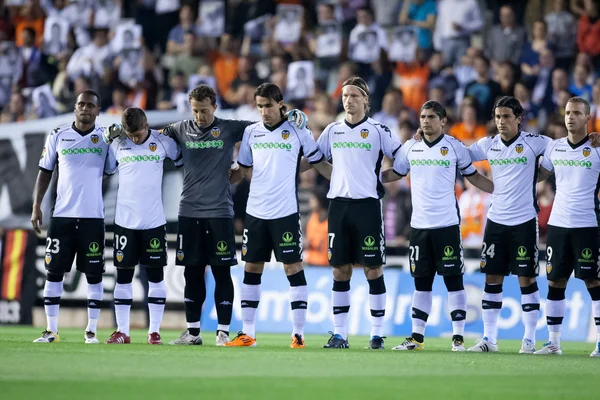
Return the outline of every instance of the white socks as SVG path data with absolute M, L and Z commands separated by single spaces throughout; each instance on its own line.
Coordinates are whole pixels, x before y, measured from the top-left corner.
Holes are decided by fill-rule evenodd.
M 63 281 L 57 282 L 53 282 L 46 280 L 43 293 L 44 299 L 44 305 L 47 321 L 47 330 L 57 333 L 58 331 L 58 321 L 60 302 L 60 298 L 63 292 Z
M 115 316 L 117 324 L 117 330 L 129 336 L 130 334 L 130 310 L 132 302 L 133 292 L 132 283 L 123 284 L 117 283 L 114 290 L 114 294 Z
M 102 282 L 95 284 L 88 284 L 88 324 L 85 330 L 90 332 L 96 333 L 98 320 L 102 303 L 103 295 L 103 283 Z
M 163 279 L 163 281 L 157 282 L 149 282 L 148 303 L 150 318 L 149 328 L 148 333 L 156 332 L 160 333 L 160 325 L 163 317 L 166 301 L 166 287 Z

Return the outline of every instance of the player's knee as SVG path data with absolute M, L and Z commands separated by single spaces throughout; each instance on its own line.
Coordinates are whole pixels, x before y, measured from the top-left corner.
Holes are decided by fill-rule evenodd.
M 369 280 L 374 280 L 382 276 L 383 276 L 383 267 L 381 266 L 374 268 L 365 266 L 364 269 L 365 275 L 368 281 Z
M 262 274 L 262 273 L 264 269 L 264 263 L 253 263 L 247 262 L 244 268 L 245 272 L 248 272 L 258 274 Z
M 216 283 L 216 284 L 227 283 L 232 282 L 231 275 L 231 270 L 230 266 L 211 266 L 211 270 Z
M 298 273 L 303 270 L 303 268 L 302 263 L 298 262 L 297 263 L 289 264 L 284 264 L 284 269 L 287 276 L 293 275 Z
M 339 281 L 348 281 L 351 279 L 352 273 L 352 265 L 350 264 L 349 264 L 333 268 L 333 276 L 334 280 Z
M 243 283 L 249 285 L 260 285 L 261 283 L 262 273 L 255 273 L 247 271 L 245 271 L 244 274 Z
M 291 287 L 304 286 L 308 285 L 307 284 L 305 276 L 304 270 L 300 269 L 302 270 L 290 275 L 286 275 Z
M 415 277 L 414 280 L 415 284 L 415 288 L 418 292 L 419 291 L 431 292 L 432 290 L 434 280 L 434 276 L 429 276 L 431 277 Z
M 205 270 L 205 266 L 185 266 L 184 269 L 184 277 L 187 285 L 188 282 L 203 281 L 204 279 Z
M 535 277 L 519 276 L 518 278 L 519 284 L 521 288 L 525 287 L 530 286 L 535 283 L 536 283 L 536 279 Z
M 156 283 L 162 282 L 164 279 L 164 269 L 161 267 L 156 268 L 152 268 L 146 267 L 147 276 L 149 282 Z
M 102 282 L 102 274 L 92 273 L 86 273 L 86 279 L 88 284 L 98 284 Z
M 568 281 L 566 278 L 559 278 L 561 279 L 551 280 L 548 281 L 549 287 L 559 288 L 561 289 L 565 289 Z
M 62 282 L 64 278 L 64 275 L 59 273 L 48 272 L 46 280 L 50 282 Z
M 504 279 L 504 276 L 502 275 L 486 275 L 486 276 L 485 280 L 486 284 L 494 285 L 498 285 L 503 283 Z
M 457 275 L 459 276 L 444 276 L 444 282 L 448 292 L 453 292 L 457 291 L 464 290 L 463 280 L 463 276 L 461 275 Z
M 484 292 L 490 294 L 498 294 L 502 293 L 503 289 L 503 285 L 501 283 L 499 284 L 494 284 L 486 283 L 484 287 Z
M 548 294 L 546 299 L 556 301 L 565 300 L 565 294 L 566 288 L 557 287 L 551 286 L 549 286 Z
M 135 269 L 131 268 L 117 268 L 117 283 L 120 284 L 127 284 L 132 283 L 135 271 Z
M 386 290 L 385 283 L 383 275 L 380 275 L 380 276 L 374 279 L 368 279 L 369 289 L 369 293 L 370 295 L 374 295 L 385 294 Z
M 529 285 L 525 286 L 521 286 L 521 294 L 524 295 L 532 294 L 538 291 L 538 286 L 536 281 L 535 280 Z

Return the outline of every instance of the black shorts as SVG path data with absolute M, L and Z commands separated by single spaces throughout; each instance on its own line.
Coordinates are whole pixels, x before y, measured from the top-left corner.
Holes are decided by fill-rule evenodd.
M 335 267 L 350 264 L 357 264 L 369 267 L 378 267 L 385 264 L 385 240 L 381 204 L 381 200 L 369 198 L 358 200 L 336 199 L 331 200 L 328 213 L 328 255 L 330 265 Z
M 115 225 L 113 246 L 114 248 L 114 263 L 117 268 L 133 268 L 139 263 L 145 266 L 152 267 L 164 267 L 167 263 L 167 251 L 166 226 L 164 225 L 155 228 L 144 230 L 138 230 L 130 229 Z
M 460 228 L 457 224 L 449 227 L 430 229 L 423 229 L 411 228 L 409 255 L 411 273 L 413 277 L 430 277 L 435 275 L 436 273 L 442 276 L 456 276 L 464 274 L 464 257 L 463 253 Z
M 105 270 L 104 260 L 105 234 L 104 219 L 86 218 L 74 218 L 52 217 L 50 222 L 46 240 L 45 257 L 45 267 L 48 272 L 59 274 L 70 272 L 76 254 L 76 267 L 78 271 L 87 274 L 101 275 Z
M 176 254 L 176 265 L 192 266 L 197 265 L 204 266 L 208 265 L 215 266 L 230 266 L 238 264 L 236 253 L 233 218 L 195 218 L 179 216 L 178 221 L 177 251 Z
M 242 260 L 247 262 L 254 263 L 269 262 L 271 259 L 272 250 L 275 254 L 276 261 L 286 264 L 292 264 L 302 261 L 303 243 L 303 239 L 300 216 L 298 212 L 282 218 L 267 220 L 258 218 L 246 213 L 242 242 Z
M 498 275 L 507 276 L 511 273 L 518 276 L 531 277 L 536 277 L 539 273 L 539 251 L 538 242 L 539 234 L 537 218 L 515 226 L 509 226 L 496 223 L 488 219 L 485 228 L 482 250 L 480 268 L 481 272 L 490 275 Z
M 548 280 L 558 280 L 562 278 L 569 278 L 572 272 L 575 271 L 575 277 L 583 280 L 596 279 L 600 278 L 599 239 L 599 231 L 597 227 L 583 228 L 564 228 L 549 225 L 547 233 L 547 264 L 546 271 Z

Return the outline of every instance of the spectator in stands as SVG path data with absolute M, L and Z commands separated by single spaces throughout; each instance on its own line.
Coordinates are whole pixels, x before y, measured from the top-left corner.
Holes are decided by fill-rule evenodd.
M 22 60 L 22 66 L 21 79 L 19 83 L 19 87 L 31 87 L 38 86 L 45 82 L 44 79 L 47 78 L 41 71 L 41 53 L 35 44 L 35 30 L 31 28 L 26 28 L 21 32 L 23 45 L 19 47 L 20 53 Z
M 538 106 L 542 105 L 551 88 L 552 73 L 555 67 L 555 60 L 551 50 L 545 49 L 540 54 L 540 63 L 536 75 L 530 76 L 522 76 L 526 81 L 530 82 L 533 88 L 532 93 L 532 102 Z
M 566 89 L 561 89 L 556 92 L 556 105 L 552 112 L 549 114 L 548 121 L 548 128 L 546 134 L 554 139 L 558 139 L 567 136 L 564 117 L 565 117 L 565 108 L 568 101 L 574 95 Z
M 539 133 L 538 121 L 539 107 L 532 102 L 530 87 L 524 82 L 516 82 L 514 90 L 514 96 L 519 102 L 523 108 L 523 118 L 521 124 L 523 130 L 535 134 Z
M 451 126 L 448 133 L 468 146 L 483 137 L 487 136 L 487 131 L 486 126 L 478 121 L 477 113 L 477 109 L 472 105 L 466 102 L 461 106 L 460 118 L 461 116 L 461 121 Z
M 569 86 L 569 91 L 575 96 L 582 97 L 588 101 L 592 101 L 592 86 L 587 82 L 591 72 L 586 64 L 579 64 L 574 67 L 572 80 Z
M 588 130 L 591 132 L 600 132 L 600 79 L 598 79 L 593 86 L 592 93 L 591 112 L 591 118 Z
M 434 52 L 429 59 L 429 88 L 438 88 L 444 90 L 444 98 L 442 103 L 449 107 L 453 107 L 455 103 L 456 92 L 459 87 L 459 83 L 455 75 L 454 75 L 452 67 L 447 64 L 442 52 Z
M 399 89 L 393 88 L 387 91 L 383 98 L 381 111 L 373 114 L 373 118 L 387 126 L 391 131 L 394 136 L 399 137 L 399 118 L 403 105 L 402 93 Z
M 420 112 L 420 107 L 427 99 L 427 85 L 430 71 L 429 66 L 426 61 L 426 52 L 422 49 L 417 49 L 415 62 L 407 63 L 398 62 L 396 65 L 394 86 L 399 88 L 402 92 L 405 104 L 415 112 Z
M 306 264 L 317 266 L 328 266 L 328 213 L 329 201 L 327 197 L 327 190 L 321 186 L 317 186 L 313 190 L 309 197 L 310 215 L 306 227 L 306 236 L 304 246 L 304 260 Z
M 180 54 L 189 53 L 191 43 L 184 40 L 184 36 L 186 33 L 190 33 L 194 34 L 194 23 L 196 19 L 196 11 L 190 4 L 184 4 L 179 11 L 179 24 L 171 29 L 168 35 L 167 48 L 167 54 L 175 56 Z
M 488 33 L 485 49 L 487 55 L 494 64 L 509 61 L 514 64 L 518 64 L 520 57 L 522 47 L 526 40 L 526 31 L 524 27 L 517 25 L 513 8 L 509 4 L 500 8 L 500 24 L 492 27 Z
M 552 178 L 539 183 L 537 187 L 537 194 L 539 210 L 538 214 L 539 234 L 539 239 L 543 242 L 545 242 L 548 228 L 548 224 L 555 194 L 555 191 L 552 184 L 553 178 Z
M 533 25 L 533 33 L 531 42 L 526 42 L 523 46 L 521 53 L 520 62 L 521 70 L 523 74 L 530 76 L 536 75 L 539 70 L 540 56 L 541 52 L 546 49 L 553 49 L 553 43 L 549 42 L 547 35 L 547 27 L 545 21 L 536 21 Z
M 261 82 L 256 73 L 253 60 L 248 56 L 239 57 L 237 71 L 237 75 L 231 84 L 229 89 L 222 98 L 232 107 L 235 107 L 241 104 L 244 99 L 244 90 L 240 88 L 244 85 L 253 87 L 257 87 Z
M 26 112 L 26 99 L 20 91 L 16 90 L 12 92 L 8 106 L 3 111 L 0 117 L 0 123 L 22 122 L 28 120 L 33 120 L 38 118 L 35 114 Z
M 402 8 L 403 0 L 371 0 L 371 4 L 373 8 L 375 17 L 375 22 L 381 26 L 385 28 L 390 28 L 394 27 L 398 19 L 400 12 Z
M 229 91 L 232 83 L 238 75 L 238 57 L 236 53 L 236 42 L 232 36 L 228 34 L 221 35 L 220 48 L 212 54 L 212 60 L 214 71 L 214 73 L 217 83 L 218 94 L 222 97 Z
M 471 35 L 476 32 L 482 29 L 483 23 L 480 7 L 476 0 L 439 0 L 437 7 L 437 17 L 435 30 L 433 39 L 435 48 L 443 53 L 446 64 L 452 66 L 458 63 L 466 53 L 471 44 Z
M 598 4 L 593 0 L 584 0 L 584 4 L 585 14 L 581 16 L 578 23 L 577 40 L 577 44 L 580 52 L 584 52 L 591 55 L 597 73 L 600 72 L 600 39 L 600 18 Z
M 427 55 L 433 49 L 433 31 L 435 27 L 437 14 L 436 2 L 432 0 L 404 0 L 398 21 L 400 25 L 407 25 L 414 26 L 418 29 L 417 42 L 419 48 L 427 51 Z
M 169 110 L 178 108 L 178 101 L 183 94 L 184 104 L 189 101 L 187 97 L 188 89 L 184 74 L 180 71 L 176 71 L 171 74 L 169 81 L 169 86 L 163 91 L 161 100 L 158 102 L 157 107 L 160 110 Z
M 93 79 L 98 78 L 102 79 L 109 72 L 113 54 L 108 41 L 108 33 L 107 29 L 95 29 L 93 36 L 93 42 L 76 50 L 70 59 L 67 65 L 67 73 L 72 81 L 81 76 L 89 77 Z
M 516 71 L 515 72 L 516 67 L 509 62 L 500 63 L 494 71 L 494 79 L 500 86 L 500 96 L 513 96 L 514 94 L 515 77 Z
M 40 5 L 39 0 L 32 0 L 25 3 L 25 5 L 19 8 L 17 16 L 13 17 L 13 23 L 15 28 L 16 46 L 23 46 L 23 39 L 22 32 L 27 28 L 33 29 L 35 33 L 36 43 L 36 47 L 40 48 L 43 42 L 44 22 L 45 18 L 43 10 Z
M 494 102 L 501 92 L 499 84 L 490 78 L 490 62 L 485 56 L 478 56 L 473 63 L 478 75 L 477 79 L 466 85 L 465 92 L 465 96 L 473 97 L 476 101 L 478 110 L 478 119 L 482 120 L 486 120 L 490 119 Z
M 373 74 L 373 70 L 371 64 L 378 61 L 388 50 L 388 41 L 386 32 L 378 25 L 374 21 L 373 11 L 367 7 L 363 7 L 357 10 L 357 25 L 351 30 L 349 38 L 348 57 L 357 64 L 358 72 L 359 76 L 368 81 Z
M 385 184 L 386 194 L 383 200 L 383 217 L 385 238 L 388 246 L 405 246 L 410 235 L 410 221 L 412 210 L 412 205 L 408 178 L 401 180 Z
M 261 118 L 260 112 L 257 109 L 256 104 L 254 99 L 254 95 L 256 87 L 246 83 L 240 85 L 238 89 L 240 96 L 240 100 L 239 104 L 234 113 L 235 119 L 243 120 L 256 121 L 260 120 Z M 312 126 L 312 119 L 311 124 Z
M 545 16 L 545 20 L 548 31 L 548 40 L 554 44 L 554 51 L 557 67 L 565 69 L 569 68 L 572 62 L 576 52 L 577 30 L 577 23 L 573 15 L 567 11 L 567 0 L 553 0 L 553 11 Z
M 458 82 L 459 86 L 455 96 L 454 104 L 461 104 L 464 96 L 464 91 L 468 83 L 477 79 L 477 72 L 474 66 L 474 60 L 482 54 L 480 50 L 473 47 L 471 47 L 466 50 L 466 54 L 460 58 L 460 63 L 453 68 L 453 72 Z
M 542 107 L 546 112 L 547 114 L 551 114 L 556 109 L 558 100 L 558 96 L 561 91 L 568 91 L 569 84 L 567 72 L 561 69 L 556 69 L 552 72 L 551 83 L 546 92 L 545 96 L 543 100 Z
M 335 109 L 332 101 L 330 97 L 325 93 L 320 93 L 315 96 L 314 105 L 314 112 L 310 114 L 310 124 L 313 134 L 317 135 L 321 133 L 324 128 L 335 119 Z
M 128 93 L 129 89 L 125 85 L 117 84 L 112 92 L 112 105 L 106 109 L 106 114 L 112 115 L 121 116 L 122 114 L 128 106 Z

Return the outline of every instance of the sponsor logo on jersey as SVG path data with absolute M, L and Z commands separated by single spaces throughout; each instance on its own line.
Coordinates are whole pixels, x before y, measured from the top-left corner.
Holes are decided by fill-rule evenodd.
M 227 242 L 223 241 L 219 241 L 216 246 L 217 250 L 216 255 L 219 256 L 228 255 L 231 253 L 228 251 L 228 247 Z
M 368 151 L 370 150 L 372 146 L 370 143 L 350 142 L 334 142 L 332 147 L 335 148 L 356 148 L 365 149 Z
M 266 142 L 262 143 L 253 143 L 252 148 L 257 150 L 260 149 L 280 149 L 289 151 L 293 148 L 292 144 L 287 143 L 269 142 Z
M 524 246 L 519 246 L 517 250 L 517 255 L 516 260 L 519 261 L 526 261 L 530 260 L 530 257 L 527 256 L 527 248 Z
M 281 133 L 281 135 L 283 139 L 283 140 L 287 140 L 289 138 L 290 134 L 291 133 L 287 130 L 283 130 Z
M 213 127 L 211 130 L 211 135 L 215 138 L 219 137 L 221 133 L 220 128 L 216 127 Z
M 590 248 L 586 248 L 582 250 L 581 254 L 581 258 L 579 259 L 578 260 L 579 263 L 587 263 L 594 262 L 593 258 L 592 260 L 592 255 L 593 255 L 592 251 Z
M 364 139 L 366 139 L 368 137 L 369 133 L 368 129 L 362 129 L 360 132 L 361 137 Z
M 527 157 L 519 157 L 517 158 L 496 159 L 493 159 L 489 160 L 491 166 L 492 165 L 507 165 L 522 164 L 526 164 L 527 162 Z
M 64 156 L 68 155 L 89 154 L 95 154 L 102 155 L 102 148 L 91 148 L 87 147 L 89 148 L 73 148 L 65 149 L 61 150 L 61 154 Z
M 341 135 L 346 133 L 343 131 L 336 131 L 332 134 L 337 135 Z
M 94 135 L 90 135 L 92 136 L 90 137 L 93 144 L 97 144 L 99 141 L 99 136 L 95 134 L 92 134 Z
M 379 250 L 378 246 L 376 246 L 376 241 L 373 236 L 366 236 L 363 241 L 362 251 L 374 251 Z
M 591 148 L 588 147 L 584 147 L 582 151 L 584 157 L 589 157 L 591 153 Z
M 423 159 L 419 160 L 410 160 L 410 165 L 413 166 L 434 166 L 449 167 L 451 163 L 451 162 L 447 160 L 427 159 Z
M 557 159 L 552 162 L 556 166 L 560 166 L 579 167 L 583 167 L 589 169 L 591 168 L 593 164 L 591 161 L 577 160 L 571 160 Z
M 501 149 L 491 148 L 490 151 L 499 152 L 503 151 Z
M 157 144 L 155 142 L 151 142 L 150 144 L 149 142 L 149 148 L 152 152 L 156 151 L 157 147 Z
M 440 148 L 440 152 L 442 156 L 446 156 L 448 154 L 449 150 L 446 146 Z
M 120 262 L 122 261 L 124 257 L 124 253 L 120 250 L 118 252 L 117 250 L 116 257 L 117 261 Z
M 524 148 L 525 147 L 521 144 L 517 144 L 515 147 L 515 151 L 519 154 L 521 154 L 523 152 Z
M 63 138 L 60 140 L 63 142 L 74 142 L 77 140 L 73 139 Z
M 292 233 L 288 231 L 289 232 L 285 232 L 282 236 L 282 239 L 283 243 L 279 243 L 280 247 L 296 246 L 297 244 L 295 240 L 294 242 L 294 237 Z
M 160 240 L 156 238 L 152 238 L 149 243 L 149 249 L 146 249 L 147 252 L 153 253 L 162 252 L 164 251 L 162 247 L 161 249 L 161 244 Z
M 96 242 L 91 242 L 88 247 L 88 251 L 90 251 L 85 255 L 88 257 L 97 257 L 101 255 L 100 248 L 99 244 Z
M 215 148 L 222 149 L 224 144 L 222 140 L 212 140 L 208 141 L 191 141 L 185 142 L 185 147 L 188 149 L 204 149 Z
M 456 254 L 455 256 L 454 254 L 454 250 L 452 246 L 445 246 L 443 252 L 444 256 L 442 258 L 443 261 L 456 260 L 457 258 Z
M 258 138 L 266 136 L 266 134 L 256 134 L 252 137 L 257 138 Z
M 50 253 L 46 253 L 45 256 L 45 262 L 47 265 L 50 264 L 50 263 L 52 259 L 52 255 Z
M 137 156 L 128 156 L 122 157 L 119 159 L 119 163 L 122 164 L 133 162 L 156 162 L 160 161 L 161 157 L 158 155 L 139 155 Z
M 46 147 L 44 147 L 40 157 L 40 159 L 44 158 L 47 152 Z
M 184 252 L 182 250 L 178 250 L 176 254 L 177 259 L 180 261 L 182 261 L 184 258 Z

